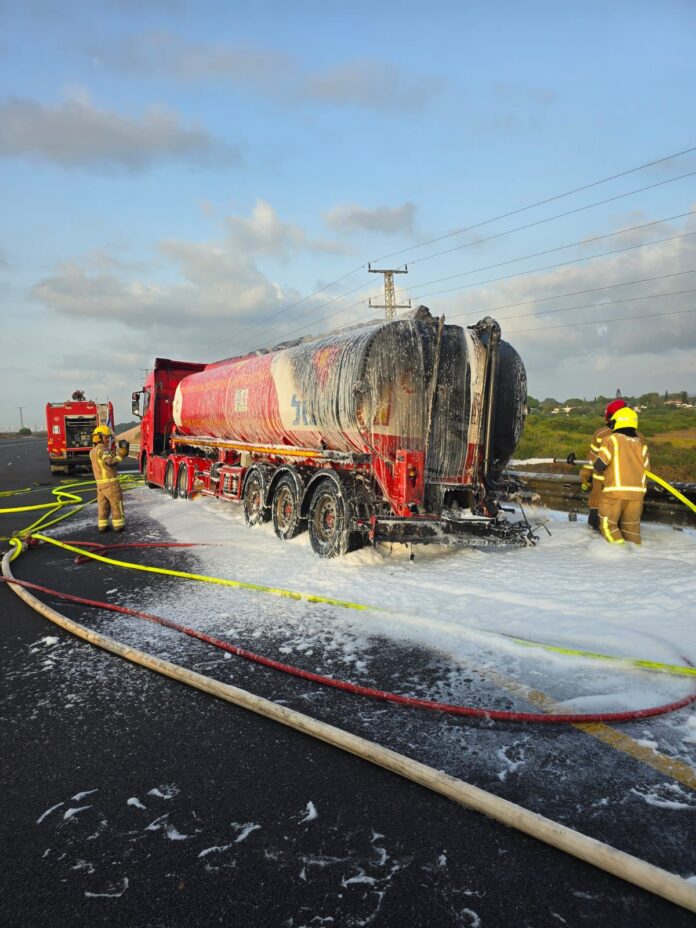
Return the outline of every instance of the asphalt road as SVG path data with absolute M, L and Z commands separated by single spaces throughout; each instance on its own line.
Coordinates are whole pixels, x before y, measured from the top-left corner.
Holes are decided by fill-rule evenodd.
M 224 925 L 250 928 L 376 925 L 382 928 L 515 928 L 571 925 L 690 927 L 695 916 L 544 845 L 351 756 L 106 654 L 49 624 L 0 583 L 2 678 L 0 713 L 0 771 L 2 871 L 0 878 L 0 921 L 6 926 L 119 926 L 153 928 Z M 0 508 L 45 501 L 53 485 L 41 440 L 0 441 L 0 490 L 34 489 L 31 495 L 0 498 Z M 16 576 L 102 600 L 116 580 L 108 567 L 84 571 L 43 548 L 17 561 Z M 659 835 L 659 820 L 650 821 L 608 825 L 603 836 L 601 820 L 595 819 L 590 833 L 630 850 L 644 827 Z M 249 670 L 249 687 L 272 698 L 290 699 L 288 684 Z M 128 539 L 165 537 L 161 529 L 143 521 L 136 505 L 128 507 Z M 0 536 L 29 523 L 32 513 L 0 515 Z M 571 813 L 578 796 L 557 797 L 568 811 L 568 824 L 586 831 Z M 119 595 L 137 592 L 138 581 L 118 576 Z M 350 697 L 340 696 L 323 711 L 339 715 Z M 535 775 L 550 795 L 555 791 L 544 768 Z M 478 728 L 462 724 L 462 739 L 476 741 Z M 80 607 L 50 603 L 67 614 L 80 619 Z M 619 777 L 618 768 L 599 766 L 596 776 Z M 206 673 L 203 645 L 193 666 Z M 96 527 L 90 525 L 79 537 L 97 541 Z M 493 789 L 482 771 L 476 771 L 476 784 Z M 678 834 L 666 842 L 673 850 L 684 838 Z

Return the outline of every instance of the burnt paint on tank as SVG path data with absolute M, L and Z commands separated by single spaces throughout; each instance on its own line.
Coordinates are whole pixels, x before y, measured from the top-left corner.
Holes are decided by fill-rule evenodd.
M 457 482 L 466 467 L 472 468 L 472 449 L 480 445 L 485 348 L 472 330 L 445 324 L 438 336 L 438 321 L 422 306 L 404 319 L 375 322 L 249 356 L 215 363 L 183 379 L 176 392 L 173 414 L 179 433 L 267 445 L 283 445 L 348 452 L 375 452 L 391 459 L 399 448 L 427 452 L 426 473 L 429 480 Z M 508 343 L 501 341 L 493 439 L 496 462 L 507 461 L 521 435 L 527 380 L 519 356 Z

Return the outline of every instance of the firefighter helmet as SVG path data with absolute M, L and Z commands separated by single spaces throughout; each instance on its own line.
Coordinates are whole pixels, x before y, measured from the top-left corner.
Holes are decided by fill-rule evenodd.
M 625 408 L 627 404 L 623 399 L 617 399 L 607 404 L 605 411 L 605 420 L 609 425 L 617 410 Z
M 638 424 L 638 417 L 636 412 L 631 407 L 626 406 L 614 412 L 613 419 L 613 429 L 630 428 L 636 429 Z
M 111 436 L 112 433 L 110 428 L 106 425 L 101 424 L 101 425 L 96 426 L 92 434 L 92 439 L 93 443 L 97 443 L 102 440 L 102 436 L 107 437 Z

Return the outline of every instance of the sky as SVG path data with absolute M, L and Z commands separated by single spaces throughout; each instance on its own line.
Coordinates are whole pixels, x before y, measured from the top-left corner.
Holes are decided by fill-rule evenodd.
M 126 0 L 0 0 L 0 430 L 29 426 L 42 426 L 45 403 L 66 400 L 75 389 L 114 403 L 116 421 L 131 420 L 130 399 L 155 357 L 210 362 L 381 315 L 382 277 L 367 267 L 409 269 L 395 278 L 399 303 L 424 304 L 451 323 L 466 325 L 493 314 L 526 363 L 530 393 L 539 398 L 696 390 L 696 154 L 696 4 L 689 0 L 593 2 L 374 2 Z

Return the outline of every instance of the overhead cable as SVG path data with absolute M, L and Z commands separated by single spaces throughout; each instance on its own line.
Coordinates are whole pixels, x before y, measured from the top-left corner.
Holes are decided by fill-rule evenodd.
M 430 239 L 398 251 L 377 258 L 373 263 L 386 260 L 396 256 L 401 255 L 451 237 L 468 232 L 500 220 L 514 216 L 526 211 L 575 194 L 674 159 L 696 151 L 695 146 L 614 174 L 598 180 L 532 203 L 502 214 Z

